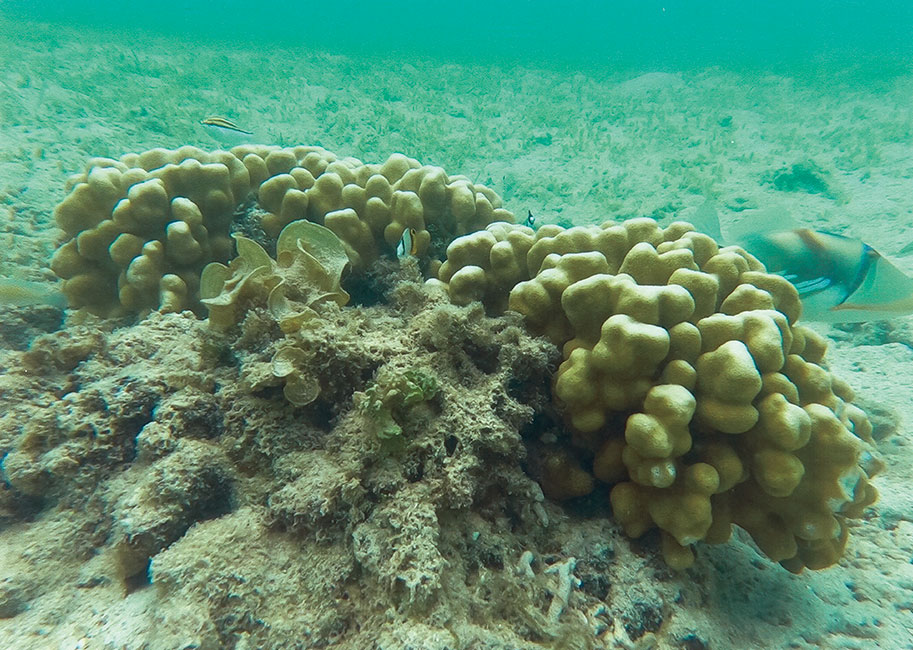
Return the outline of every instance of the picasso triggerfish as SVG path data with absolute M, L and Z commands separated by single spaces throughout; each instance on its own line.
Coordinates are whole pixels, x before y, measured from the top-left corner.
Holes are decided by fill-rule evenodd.
M 831 323 L 881 320 L 913 313 L 913 280 L 870 246 L 860 240 L 831 233 L 796 227 L 785 214 L 768 211 L 752 215 L 742 221 L 746 226 L 738 234 L 730 232 L 731 242 L 741 246 L 765 265 L 769 272 L 782 275 L 796 287 L 802 300 L 804 319 Z M 708 202 L 698 209 L 693 221 L 698 229 L 719 239 L 720 228 L 715 209 Z

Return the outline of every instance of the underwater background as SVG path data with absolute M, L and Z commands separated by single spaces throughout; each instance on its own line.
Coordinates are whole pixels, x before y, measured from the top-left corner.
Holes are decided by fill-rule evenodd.
M 358 517 L 370 517 L 344 462 L 328 457 L 320 439 L 345 435 L 346 410 L 325 399 L 304 415 L 258 384 L 254 400 L 226 360 L 265 365 L 259 329 L 230 344 L 216 344 L 194 318 L 154 315 L 136 325 L 64 314 L 54 304 L 22 307 L 0 289 L 0 456 L 36 458 L 34 472 L 0 463 L 0 647 L 19 648 L 590 648 L 913 648 L 913 316 L 841 326 L 807 323 L 828 341 L 827 367 L 851 386 L 874 426 L 874 446 L 887 467 L 873 480 L 881 499 L 852 524 L 848 551 L 835 567 L 793 575 L 765 557 L 742 532 L 723 545 L 700 545 L 694 567 L 674 573 L 660 559 L 658 537 L 632 541 L 620 533 L 606 504 L 507 506 L 473 483 L 473 507 L 384 513 L 388 526 L 422 541 L 432 577 L 387 575 L 379 566 L 412 560 L 384 555 L 383 525 L 353 533 Z M 395 151 L 490 187 L 517 218 L 567 227 L 650 216 L 666 227 L 713 201 L 724 228 L 773 207 L 804 226 L 863 240 L 913 276 L 913 4 L 906 2 L 468 2 L 457 5 L 389 3 L 98 2 L 71 4 L 3 0 L 0 8 L 0 279 L 55 287 L 49 260 L 62 240 L 53 212 L 89 159 L 190 144 L 208 151 L 226 147 L 198 123 L 217 114 L 252 132 L 255 143 L 288 147 L 304 144 L 379 164 Z M 394 314 L 369 312 L 333 321 L 341 341 L 365 337 L 442 346 L 470 331 L 493 350 L 514 345 L 521 361 L 478 382 L 508 380 L 519 366 L 552 371 L 556 359 L 531 340 L 473 331 L 480 314 L 426 317 L 421 328 L 394 319 L 419 308 L 401 294 Z M 215 495 L 174 525 L 181 530 L 138 561 L 117 548 L 118 525 L 140 519 L 137 502 L 188 472 L 168 453 L 178 448 L 201 473 L 187 489 Z M 382 451 L 371 450 L 376 484 L 363 487 L 374 496 L 400 490 L 416 503 L 443 497 L 422 491 L 422 477 L 400 478 Z M 325 342 L 360 392 L 369 368 Z M 456 379 L 442 394 L 484 408 L 484 401 Z M 109 433 L 131 441 L 142 428 L 146 438 L 79 455 Z M 160 432 L 187 428 L 187 449 Z M 187 398 L 187 391 L 218 396 L 207 402 Z M 461 567 L 459 586 L 443 567 Z M 207 448 L 218 439 L 227 460 Z M 430 580 L 433 596 L 416 597 Z

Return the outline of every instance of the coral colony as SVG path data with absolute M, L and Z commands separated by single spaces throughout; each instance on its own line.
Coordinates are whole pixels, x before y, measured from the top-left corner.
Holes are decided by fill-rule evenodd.
M 0 410 L 1 512 L 13 518 L 40 511 L 52 519 L 77 510 L 83 521 L 67 538 L 68 554 L 85 558 L 79 586 L 155 584 L 159 597 L 192 604 L 193 632 L 160 640 L 163 647 L 301 647 L 302 632 L 316 648 L 344 639 L 354 647 L 372 647 L 383 635 L 442 635 L 439 647 L 483 646 L 495 634 L 503 647 L 591 647 L 580 641 L 605 632 L 632 640 L 660 628 L 662 606 L 619 614 L 623 566 L 685 570 L 697 561 L 704 543 L 721 544 L 740 526 L 769 558 L 792 572 L 828 567 L 842 559 L 853 522 L 878 496 L 868 480 L 882 468 L 871 447 L 871 426 L 848 386 L 825 368 L 825 340 L 799 323 L 802 305 L 795 287 L 738 246 L 725 246 L 681 221 L 662 227 L 648 218 L 569 228 L 519 225 L 492 189 L 396 153 L 380 165 L 339 157 L 321 148 L 241 145 L 228 152 L 185 147 L 90 161 L 54 213 L 65 238 L 51 260 L 71 309 L 66 328 L 39 337 L 0 374 L 0 395 L 11 396 Z M 28 611 L 32 590 L 4 586 L 6 615 Z M 642 538 L 651 553 L 635 552 L 623 537 Z
M 553 379 L 555 400 L 567 426 L 561 437 L 536 451 L 543 456 L 538 477 L 546 494 L 558 499 L 583 496 L 605 483 L 615 518 L 635 538 L 654 526 L 662 530 L 663 552 L 670 565 L 681 568 L 691 564 L 696 541 L 725 542 L 734 523 L 748 531 L 767 555 L 792 571 L 825 567 L 839 560 L 846 542 L 846 517 L 857 517 L 877 496 L 867 480 L 879 465 L 860 466 L 872 429 L 848 387 L 822 367 L 824 340 L 796 323 L 802 310 L 795 288 L 739 247 L 724 247 L 680 221 L 663 229 L 649 218 L 575 228 L 518 226 L 491 189 L 398 154 L 375 166 L 312 147 L 280 148 L 244 145 L 229 151 L 206 152 L 190 147 L 125 155 L 119 160 L 93 159 L 55 212 L 58 224 L 71 238 L 55 253 L 51 267 L 61 276 L 71 305 L 104 315 L 208 308 L 210 324 L 222 329 L 237 325 L 254 305 L 266 306 L 284 338 L 272 357 L 272 370 L 292 404 L 307 405 L 321 393 L 311 354 L 299 333 L 321 317 L 313 308 L 325 301 L 344 307 L 350 298 L 339 284 L 344 270 L 363 275 L 379 257 L 390 257 L 408 228 L 430 290 L 443 289 L 457 306 L 480 300 L 492 316 L 509 309 L 523 314 L 530 333 L 545 336 L 564 353 Z M 403 388 L 368 388 L 368 410 L 383 421 L 374 427 L 382 438 L 398 435 L 409 404 L 427 399 L 414 374 L 386 381 Z M 228 268 L 236 213 L 252 190 L 258 199 L 247 222 L 276 257 L 250 239 L 236 234 L 238 255 Z M 434 257 L 446 250 L 443 265 Z

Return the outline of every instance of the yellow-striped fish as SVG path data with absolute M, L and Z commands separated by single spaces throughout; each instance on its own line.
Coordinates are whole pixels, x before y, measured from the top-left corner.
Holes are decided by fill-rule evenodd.
M 226 118 L 218 116 L 210 116 L 200 121 L 200 125 L 215 139 L 226 146 L 233 146 L 250 142 L 253 135 L 252 131 L 246 131 L 230 120 Z

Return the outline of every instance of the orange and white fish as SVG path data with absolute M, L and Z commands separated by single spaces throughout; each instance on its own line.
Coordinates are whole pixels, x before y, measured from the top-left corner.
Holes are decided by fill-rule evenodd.
M 770 210 L 756 213 L 742 220 L 741 232 L 730 231 L 730 238 L 762 262 L 769 271 L 783 276 L 796 287 L 803 304 L 803 319 L 832 323 L 883 320 L 913 313 L 913 280 L 865 242 L 851 237 L 796 227 L 784 213 Z M 699 230 L 718 238 L 720 231 L 715 209 L 706 204 L 699 209 L 694 221 Z
M 216 116 L 210 116 L 200 121 L 200 125 L 215 139 L 222 144 L 230 147 L 250 142 L 253 136 L 252 132 L 243 129 L 233 122 L 224 117 Z

